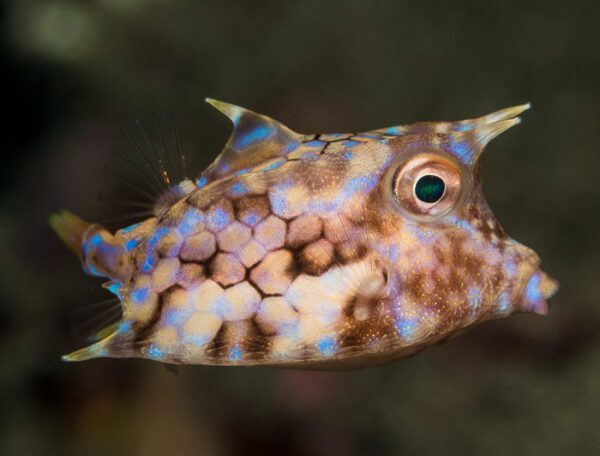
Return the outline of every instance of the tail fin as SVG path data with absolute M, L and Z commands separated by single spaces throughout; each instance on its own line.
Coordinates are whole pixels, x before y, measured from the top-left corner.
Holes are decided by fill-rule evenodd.
M 58 213 L 55 213 L 50 216 L 49 223 L 54 230 L 65 244 L 73 251 L 78 254 L 80 253 L 85 231 L 91 225 L 72 213 L 65 210 Z

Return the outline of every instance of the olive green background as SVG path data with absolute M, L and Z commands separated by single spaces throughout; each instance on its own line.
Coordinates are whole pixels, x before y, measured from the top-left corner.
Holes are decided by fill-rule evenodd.
M 600 306 L 598 193 L 600 112 L 600 2 L 587 2 L 307 1 L 223 2 L 148 0 L 26 0 L 3 2 L 0 10 L 2 101 L 0 224 L 0 453 L 4 455 L 222 455 L 364 455 L 441 454 L 532 455 L 597 454 L 600 449 Z M 538 251 L 548 272 L 562 282 L 548 317 L 523 314 L 489 323 L 415 357 L 378 368 L 330 373 L 280 370 L 183 366 L 177 376 L 154 362 L 135 360 L 100 360 L 76 364 L 63 364 L 58 357 L 78 345 L 69 334 L 69 314 L 79 307 L 108 298 L 98 280 L 84 275 L 77 260 L 51 232 L 46 220 L 51 212 L 66 207 L 90 221 L 100 218 L 97 201 L 111 144 L 121 128 L 140 112 L 171 107 L 179 120 L 193 176 L 213 159 L 226 140 L 231 125 L 202 100 L 209 95 L 269 114 L 301 132 L 357 131 L 424 120 L 452 120 L 476 116 L 530 100 L 533 104 L 523 123 L 492 142 L 483 159 L 484 189 L 491 206 L 509 235 Z

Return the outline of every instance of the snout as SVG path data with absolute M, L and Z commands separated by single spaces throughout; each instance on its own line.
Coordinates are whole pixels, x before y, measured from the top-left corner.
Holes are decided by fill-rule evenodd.
M 540 269 L 537 269 L 531 276 L 524 290 L 523 301 L 523 310 L 530 311 L 542 315 L 546 315 L 548 312 L 548 300 L 555 295 L 559 287 L 559 283 Z

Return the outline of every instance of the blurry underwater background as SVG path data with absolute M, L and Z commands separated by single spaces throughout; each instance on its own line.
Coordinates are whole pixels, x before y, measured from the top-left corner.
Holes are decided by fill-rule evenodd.
M 600 81 L 600 3 L 588 1 L 504 2 L 313 1 L 217 2 L 186 0 L 23 0 L 2 2 L 0 9 L 0 73 L 3 79 L 0 189 L 0 453 L 4 455 L 238 455 L 561 454 L 597 454 L 600 449 L 600 282 L 599 181 Z M 520 125 L 491 142 L 483 159 L 484 190 L 494 212 L 509 235 L 538 251 L 545 269 L 562 284 L 547 317 L 525 314 L 486 324 L 418 356 L 377 368 L 345 372 L 308 372 L 263 368 L 221 368 L 182 366 L 176 376 L 157 363 L 137 360 L 103 360 L 74 364 L 61 363 L 59 356 L 81 345 L 69 335 L 69 314 L 79 307 L 108 298 L 98 280 L 84 275 L 78 261 L 48 227 L 48 214 L 65 207 L 91 221 L 100 219 L 99 195 L 111 145 L 120 130 L 141 112 L 171 108 L 180 124 L 192 178 L 211 162 L 223 146 L 231 129 L 229 121 L 203 102 L 206 96 L 228 101 L 274 117 L 300 132 L 360 131 L 427 120 L 454 120 L 473 117 L 531 100 L 533 106 Z

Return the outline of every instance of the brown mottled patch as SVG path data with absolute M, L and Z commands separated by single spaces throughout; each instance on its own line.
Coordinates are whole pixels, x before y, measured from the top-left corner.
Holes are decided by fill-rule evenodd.
M 392 235 L 399 228 L 388 218 L 383 216 L 384 212 L 383 207 L 384 196 L 382 186 L 378 185 L 375 189 L 368 194 L 365 203 L 365 225 L 370 232 L 374 235 L 378 234 L 384 236 Z
M 257 285 L 262 292 L 269 295 L 274 294 L 283 294 L 293 279 L 289 273 L 293 258 L 292 253 L 285 249 L 281 249 L 269 253 L 264 257 L 258 265 L 253 268 L 250 274 L 250 278 L 253 283 Z
M 206 213 L 206 219 L 207 229 L 215 233 L 225 228 L 229 223 L 223 225 L 222 220 L 226 218 L 230 221 L 234 219 L 233 206 L 230 200 L 225 198 L 222 198 L 209 207 Z
M 494 235 L 499 239 L 502 240 L 508 239 L 506 233 L 496 219 L 494 219 L 493 230 Z
M 158 294 L 158 298 L 157 303 L 153 310 L 153 312 L 148 321 L 135 327 L 135 337 L 133 343 L 134 346 L 138 345 L 142 345 L 146 342 L 151 339 L 157 324 L 161 318 L 164 306 L 168 302 L 170 295 L 181 288 L 179 285 L 174 285 Z
M 248 321 L 248 330 L 247 335 L 242 344 L 242 348 L 245 353 L 245 359 L 252 361 L 259 361 L 267 357 L 271 350 L 271 338 L 258 323 L 256 317 Z
M 338 262 L 343 265 L 346 264 L 363 259 L 366 255 L 368 251 L 366 246 L 363 244 L 355 241 L 349 240 L 350 241 L 343 242 L 336 245 L 335 250 L 335 255 Z
M 481 233 L 486 241 L 491 241 L 493 232 L 492 228 L 489 225 L 488 220 L 481 220 L 481 222 L 478 227 L 478 229 Z
M 202 211 L 209 207 L 212 201 L 210 194 L 201 190 L 197 190 L 192 192 L 186 200 L 187 203 L 196 208 Z
M 288 246 L 294 249 L 307 244 L 319 238 L 321 235 L 323 227 L 323 223 L 319 217 L 313 214 L 306 214 L 298 217 L 290 222 L 289 223 L 286 240 Z
M 224 321 L 216 335 L 212 340 L 206 347 L 205 351 L 207 358 L 211 359 L 215 361 L 222 361 L 227 354 L 228 346 L 227 330 L 227 326 L 233 322 Z
M 177 279 L 177 283 L 186 288 L 190 288 L 194 286 L 198 285 L 203 282 L 205 278 L 204 269 L 203 265 L 195 263 L 183 263 L 180 268 Z
M 210 263 L 210 270 L 211 276 L 209 277 L 225 287 L 239 282 L 244 279 L 245 273 L 245 269 L 234 254 L 218 253 Z
M 239 199 L 234 202 L 234 206 L 236 217 L 238 220 L 247 225 L 252 227 L 267 217 L 271 212 L 268 198 L 265 196 L 250 196 Z
M 344 348 L 355 348 L 358 350 L 367 349 L 369 344 L 379 342 L 395 334 L 395 330 L 394 321 L 391 315 L 391 303 L 388 299 L 377 296 L 369 298 L 358 296 L 354 296 L 350 300 L 344 311 L 345 322 L 339 333 L 340 346 Z
M 296 267 L 300 272 L 306 273 L 312 275 L 321 275 L 333 264 L 335 257 L 334 246 L 330 242 L 322 238 L 305 247 L 302 251 L 298 252 L 294 255 Z

